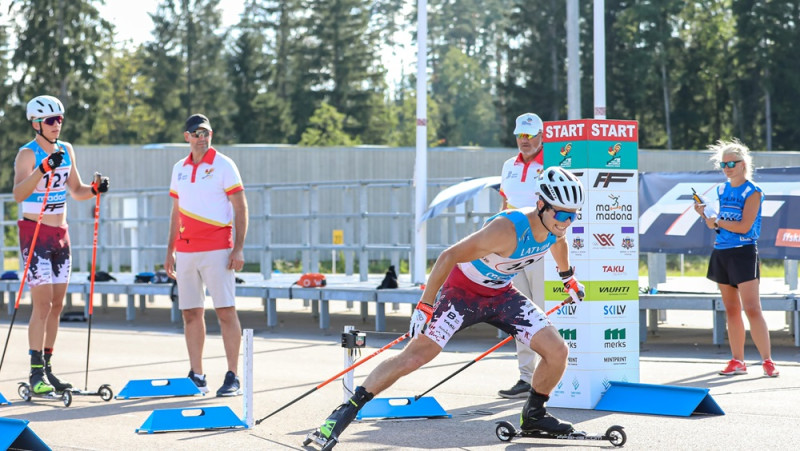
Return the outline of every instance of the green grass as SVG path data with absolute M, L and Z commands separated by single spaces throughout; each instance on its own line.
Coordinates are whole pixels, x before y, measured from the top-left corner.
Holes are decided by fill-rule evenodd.
M 706 277 L 709 256 L 688 255 L 684 255 L 683 272 L 683 276 L 688 277 Z M 784 264 L 782 259 L 762 259 L 761 264 L 761 277 L 784 277 Z M 667 277 L 681 277 L 680 254 L 667 254 Z M 647 256 L 644 254 L 639 257 L 639 276 L 645 276 L 648 274 L 647 269 Z

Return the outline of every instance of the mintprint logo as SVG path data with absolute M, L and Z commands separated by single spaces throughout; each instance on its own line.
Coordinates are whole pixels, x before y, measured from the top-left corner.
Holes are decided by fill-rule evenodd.
M 595 207 L 595 220 L 600 221 L 633 221 L 633 206 L 630 204 L 619 204 L 620 195 L 609 194 L 608 196 L 611 202 L 607 204 L 598 203 Z
M 616 328 L 614 329 L 606 329 L 604 332 L 604 340 L 603 347 L 609 349 L 626 348 L 627 344 L 625 340 L 626 340 L 626 328 Z
M 625 365 L 627 362 L 627 357 L 625 356 L 606 356 L 608 357 L 604 357 L 604 363 L 614 365 Z

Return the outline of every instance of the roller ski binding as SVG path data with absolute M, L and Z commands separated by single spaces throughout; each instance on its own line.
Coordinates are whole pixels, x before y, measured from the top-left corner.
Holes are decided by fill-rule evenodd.
M 313 442 L 320 447 L 321 451 L 329 451 L 339 442 L 339 436 L 344 430 L 355 418 L 362 406 L 374 397 L 362 387 L 357 387 L 355 393 L 348 402 L 338 406 L 318 429 L 308 434 L 303 442 L 303 446 L 307 446 Z
M 49 400 L 61 401 L 65 407 L 70 407 L 72 400 L 72 393 L 68 390 L 58 391 L 44 379 L 44 372 L 43 368 L 36 368 L 31 370 L 30 380 L 30 384 L 26 382 L 18 382 L 18 395 L 26 402 L 30 402 L 33 398 L 37 398 Z
M 626 443 L 627 437 L 622 426 L 615 425 L 608 428 L 604 434 L 600 434 L 590 435 L 585 432 L 572 430 L 572 431 L 564 433 L 547 432 L 539 430 L 518 430 L 508 421 L 497 421 L 496 434 L 499 439 L 506 442 L 510 441 L 516 437 L 528 437 L 541 439 L 574 440 L 609 441 L 614 447 L 621 447 Z

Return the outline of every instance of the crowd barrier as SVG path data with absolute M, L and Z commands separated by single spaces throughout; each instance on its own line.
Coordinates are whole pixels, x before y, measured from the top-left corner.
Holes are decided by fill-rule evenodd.
M 367 322 L 369 303 L 375 303 L 374 331 L 386 331 L 386 304 L 417 304 L 422 290 L 401 279 L 398 289 L 377 289 L 381 279 L 376 275 L 365 282 L 359 281 L 359 276 L 329 275 L 327 286 L 318 288 L 306 288 L 294 285 L 298 275 L 285 274 L 275 276 L 267 280 L 248 280 L 236 286 L 237 298 L 256 298 L 262 300 L 267 330 L 278 326 L 277 300 L 303 300 L 311 303 L 312 313 L 318 317 L 320 329 L 327 332 L 330 328 L 330 315 L 329 302 L 334 301 L 358 302 L 362 319 Z M 678 310 L 713 311 L 712 341 L 717 345 L 725 344 L 726 323 L 724 306 L 719 295 L 713 293 L 665 294 L 640 294 L 639 302 L 640 341 L 645 342 L 649 333 L 655 333 L 658 326 L 658 311 Z M 125 276 L 119 276 L 120 282 L 96 282 L 94 292 L 102 297 L 101 304 L 103 308 L 107 307 L 107 295 L 125 295 L 127 299 L 125 318 L 129 321 L 135 320 L 137 311 L 137 296 L 139 301 L 138 310 L 145 311 L 148 297 L 157 295 L 170 296 L 172 292 L 172 284 L 135 283 L 125 281 Z M 794 339 L 794 345 L 800 347 L 800 300 L 796 294 L 763 294 L 761 298 L 763 311 L 787 311 L 787 321 Z M 9 317 L 13 313 L 19 281 L 0 281 L 0 309 L 6 300 Z M 74 277 L 68 286 L 68 295 L 82 295 L 84 302 L 88 297 L 90 286 L 85 277 Z M 171 322 L 181 322 L 181 316 L 176 302 L 171 302 Z M 85 312 L 88 312 L 88 303 L 84 303 Z

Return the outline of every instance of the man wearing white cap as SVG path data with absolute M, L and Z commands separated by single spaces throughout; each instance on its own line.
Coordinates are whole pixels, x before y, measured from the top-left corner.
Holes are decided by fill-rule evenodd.
M 535 207 L 539 197 L 535 182 L 543 167 L 542 137 L 543 123 L 537 114 L 526 113 L 517 117 L 514 133 L 519 151 L 517 155 L 505 161 L 502 168 L 500 193 L 503 198 L 502 210 L 525 207 Z M 507 390 L 499 390 L 498 395 L 505 398 L 524 398 L 528 396 L 532 375 L 540 357 L 528 346 L 515 339 L 517 349 L 520 377 L 517 383 Z M 525 271 L 517 274 L 512 280 L 513 286 L 540 308 L 544 310 L 544 277 L 543 260 L 540 259 L 527 267 Z

